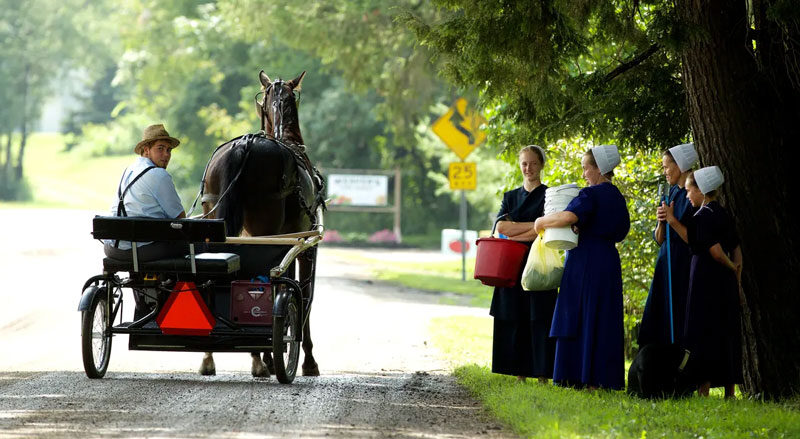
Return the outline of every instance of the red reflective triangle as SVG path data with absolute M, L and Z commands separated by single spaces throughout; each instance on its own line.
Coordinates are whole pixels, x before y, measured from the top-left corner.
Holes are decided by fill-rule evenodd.
M 208 336 L 215 325 L 215 319 L 206 305 L 193 282 L 178 282 L 157 317 L 157 322 L 163 334 L 171 335 L 197 335 Z

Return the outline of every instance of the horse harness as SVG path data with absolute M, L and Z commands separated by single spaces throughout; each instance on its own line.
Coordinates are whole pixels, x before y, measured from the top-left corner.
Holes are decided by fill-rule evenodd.
M 201 203 L 210 202 L 215 205 L 209 212 L 203 215 L 204 218 L 216 210 L 220 200 L 225 197 L 230 190 L 235 184 L 242 172 L 249 156 L 251 145 L 256 138 L 261 138 L 273 141 L 291 153 L 296 166 L 306 171 L 312 179 L 315 189 L 316 195 L 313 208 L 307 205 L 302 194 L 302 189 L 299 178 L 293 187 L 285 187 L 279 192 L 275 194 L 263 194 L 266 199 L 281 199 L 293 193 L 297 194 L 301 209 L 305 211 L 309 218 L 313 218 L 316 206 L 322 205 L 326 209 L 324 197 L 324 180 L 321 174 L 312 164 L 305 151 L 305 145 L 290 143 L 285 143 L 277 139 L 269 138 L 263 130 L 258 133 L 239 136 L 217 147 L 209 160 L 204 171 L 200 191 L 191 208 L 190 214 L 194 209 L 199 198 Z M 232 143 L 231 148 L 241 145 L 245 152 L 245 156 L 237 173 L 220 195 L 214 194 L 208 194 L 204 192 L 208 168 L 215 155 L 224 146 Z M 285 173 L 282 178 L 285 184 Z

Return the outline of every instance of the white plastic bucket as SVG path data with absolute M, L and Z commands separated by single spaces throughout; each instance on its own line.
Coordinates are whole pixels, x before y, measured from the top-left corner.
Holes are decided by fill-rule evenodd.
M 579 189 L 577 185 L 573 184 L 568 184 L 546 189 L 545 195 L 544 214 L 546 215 L 555 212 L 564 210 L 568 205 L 570 201 L 578 195 Z M 545 245 L 551 248 L 562 250 L 568 250 L 577 246 L 578 242 L 578 234 L 574 233 L 570 227 L 564 227 L 560 228 L 546 228 L 543 237 Z

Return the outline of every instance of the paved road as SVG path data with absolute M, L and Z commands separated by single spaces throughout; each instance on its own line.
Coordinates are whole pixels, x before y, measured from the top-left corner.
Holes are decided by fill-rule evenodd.
M 353 250 L 320 249 L 317 291 L 311 323 L 315 352 L 323 376 L 316 378 L 298 377 L 292 385 L 279 385 L 275 379 L 255 379 L 250 376 L 248 354 L 216 354 L 217 377 L 201 377 L 195 373 L 201 354 L 128 351 L 125 336 L 115 337 L 109 371 L 103 380 L 88 380 L 82 372 L 78 302 L 82 281 L 98 271 L 102 248 L 89 238 L 91 212 L 39 210 L 2 210 L 2 227 L 0 231 L 0 309 L 0 437 L 440 437 L 511 436 L 447 375 L 447 367 L 428 342 L 427 325 L 430 318 L 451 315 L 485 315 L 485 310 L 439 304 L 436 296 L 374 284 L 348 256 Z M 417 253 L 414 259 L 437 258 L 436 253 Z

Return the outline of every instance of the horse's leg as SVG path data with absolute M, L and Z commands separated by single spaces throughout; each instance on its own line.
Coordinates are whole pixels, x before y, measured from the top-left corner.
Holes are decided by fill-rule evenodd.
M 263 353 L 263 362 L 265 363 L 270 374 L 274 374 L 275 372 L 274 362 L 273 359 L 272 354 L 270 351 L 266 351 L 264 352 Z
M 305 251 L 299 259 L 299 267 L 300 274 L 299 278 L 302 280 L 308 280 L 308 284 L 303 289 L 302 294 L 304 301 L 303 307 L 307 301 L 311 299 L 314 286 L 315 276 L 316 246 Z M 303 330 L 303 340 L 302 345 L 304 353 L 304 361 L 302 365 L 302 372 L 303 376 L 320 376 L 318 365 L 313 356 L 313 344 L 310 333 L 310 311 L 308 316 L 306 316 L 306 320 Z
M 260 354 L 257 352 L 252 352 L 251 355 L 252 360 L 251 373 L 253 377 L 269 377 L 270 373 L 264 361 L 262 361 Z
M 216 373 L 215 369 L 215 365 L 212 352 L 205 352 L 199 371 L 200 374 L 206 376 L 215 375 Z

